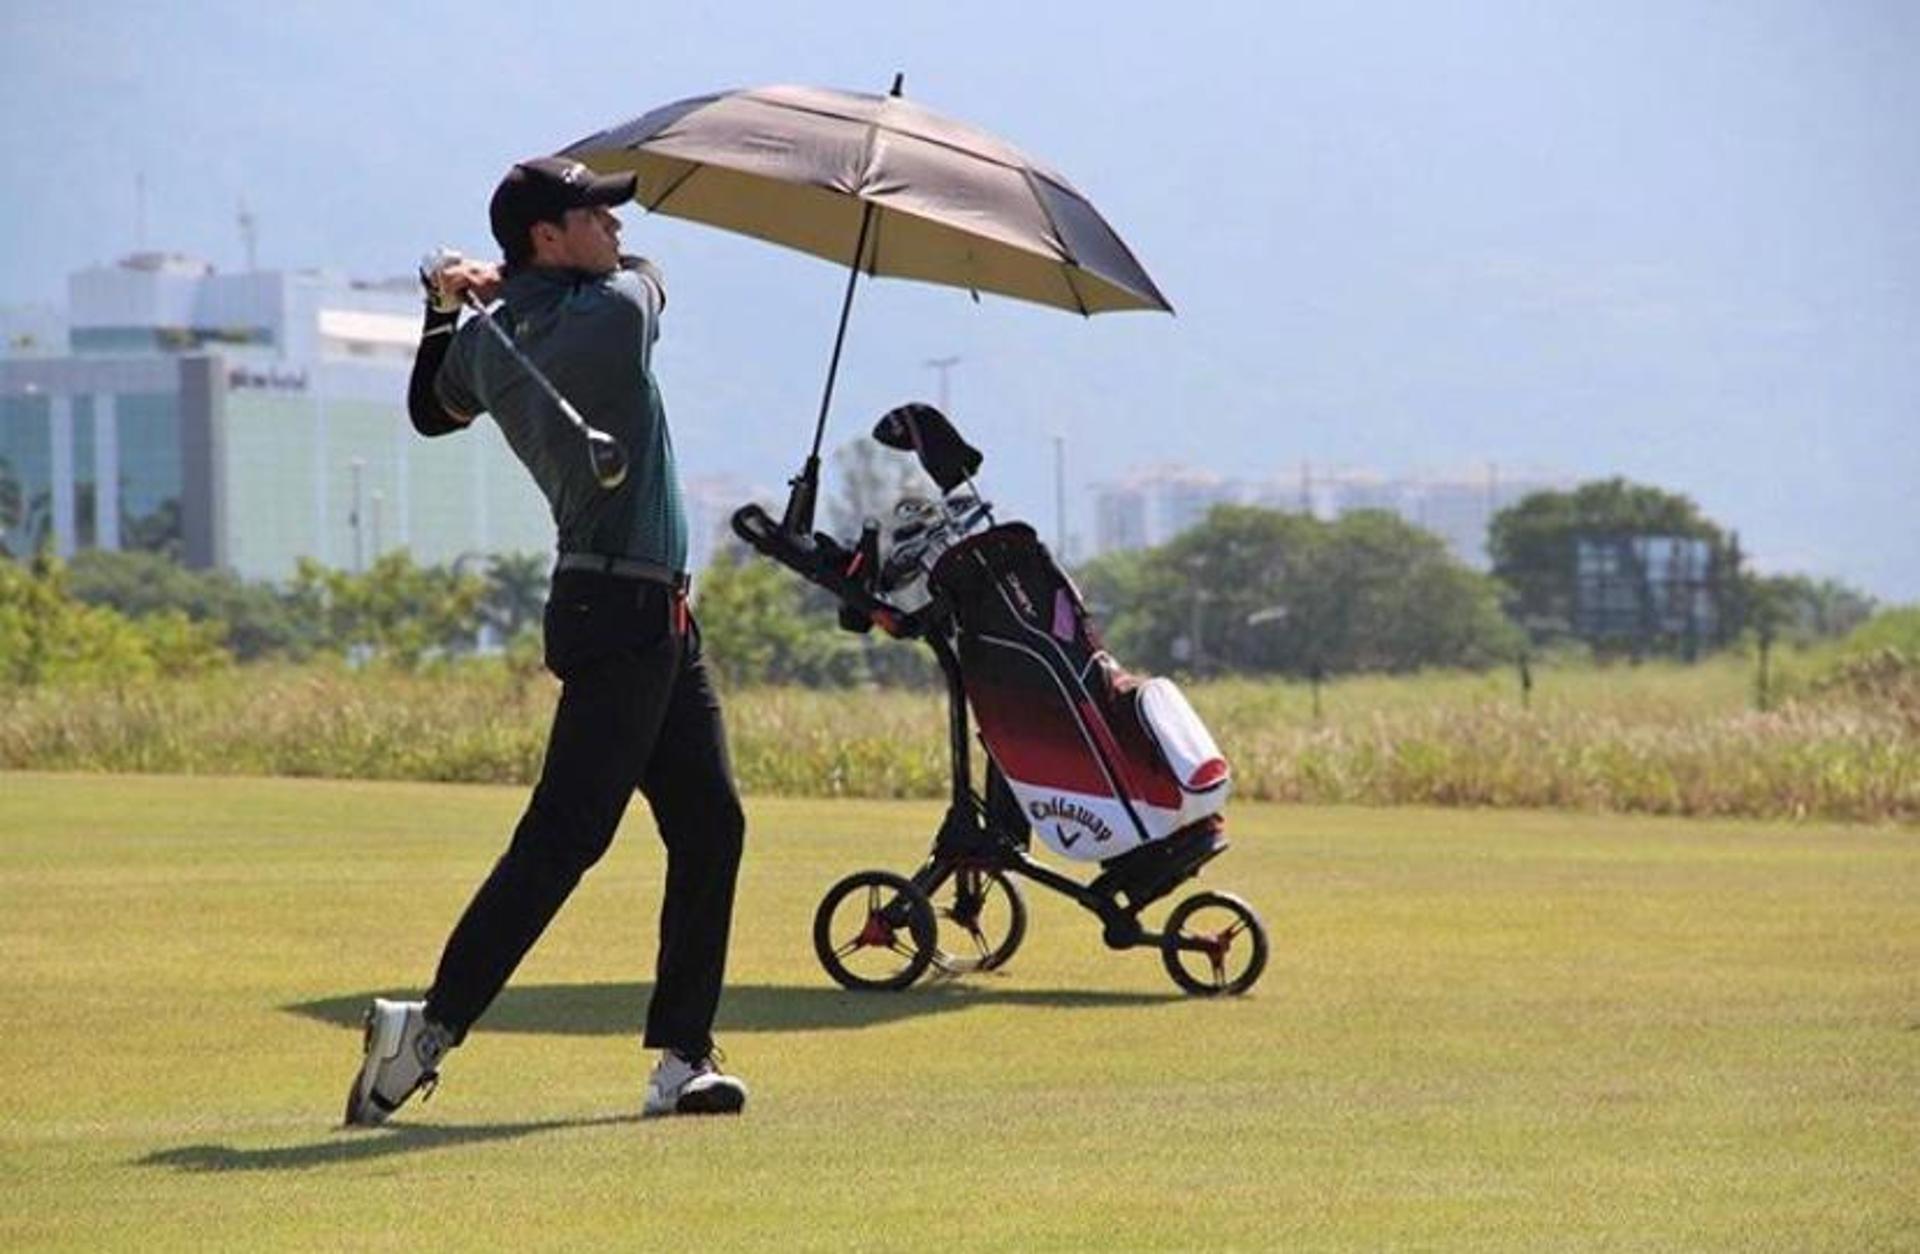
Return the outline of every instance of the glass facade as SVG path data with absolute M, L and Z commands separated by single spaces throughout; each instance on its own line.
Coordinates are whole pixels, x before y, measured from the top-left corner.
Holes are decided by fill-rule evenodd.
M 89 326 L 73 328 L 68 334 L 74 353 L 100 354 L 175 353 L 202 351 L 223 345 L 272 346 L 276 338 L 268 327 L 239 327 L 223 328 L 132 326 Z
M 1716 565 L 1712 546 L 1705 540 L 1674 536 L 1585 536 L 1576 540 L 1574 630 L 1587 639 L 1631 641 L 1649 645 L 1662 640 L 1679 642 L 1688 654 L 1703 643 L 1716 639 L 1719 625 L 1716 598 Z
M 228 392 L 224 426 L 226 563 L 247 577 L 284 578 L 304 555 L 334 568 L 360 569 L 382 553 L 405 547 L 420 563 L 450 563 L 465 554 L 551 550 L 553 530 L 543 499 L 490 422 L 442 439 L 427 441 L 414 431 L 396 400 L 383 403 L 307 393 L 273 394 L 241 390 Z
M 196 565 L 213 561 L 249 578 L 285 579 L 303 556 L 337 568 L 361 568 L 383 553 L 405 547 L 421 562 L 451 562 L 465 555 L 551 550 L 553 530 L 546 504 L 491 422 L 443 439 L 425 441 L 409 425 L 397 379 L 332 379 L 327 371 L 268 373 L 211 362 L 221 385 L 203 399 L 190 389 L 114 391 L 116 363 L 96 358 L 85 369 L 34 373 L 40 381 L 0 391 L 0 549 L 11 556 L 28 556 L 46 544 L 63 554 L 94 547 L 159 551 Z M 207 370 L 207 358 L 183 357 L 168 365 L 176 386 L 190 369 Z M 211 542 L 188 540 L 195 516 L 206 520 Z
M 10 557 L 31 556 L 52 534 L 50 398 L 44 395 L 0 395 L 0 545 Z
M 134 548 L 179 554 L 182 476 L 177 395 L 163 393 L 36 393 L 0 396 L 0 545 L 9 556 L 28 556 L 47 543 L 64 552 L 93 547 Z
M 98 490 L 97 451 L 93 397 L 81 394 L 70 399 L 69 441 L 73 490 L 73 534 L 78 548 L 96 547 L 101 509 L 109 503 Z
M 190 259 L 155 254 L 77 273 L 71 280 L 70 352 L 57 356 L 0 356 L 0 548 L 24 556 L 47 544 L 63 555 L 88 548 L 156 550 L 192 566 L 221 565 L 249 578 L 285 580 L 304 556 L 336 568 L 355 569 L 401 547 L 426 564 L 507 552 L 551 551 L 554 532 L 545 502 L 490 421 L 447 439 L 425 441 L 412 430 L 404 400 L 420 318 L 416 285 L 364 285 L 312 271 L 221 274 Z
M 179 555 L 182 543 L 182 499 L 184 480 L 180 435 L 180 406 L 178 394 L 134 393 L 114 397 L 117 452 L 120 547 Z

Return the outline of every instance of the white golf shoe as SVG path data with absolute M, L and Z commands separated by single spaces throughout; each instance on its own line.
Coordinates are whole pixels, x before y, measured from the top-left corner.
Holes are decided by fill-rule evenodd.
M 709 1114 L 735 1114 L 743 1110 L 747 1097 L 747 1087 L 739 1078 L 721 1073 L 711 1054 L 691 1060 L 672 1050 L 666 1050 L 649 1077 L 642 1116 L 647 1118 L 671 1115 Z
M 448 1032 L 426 1019 L 423 1002 L 375 999 L 365 1016 L 364 1061 L 346 1100 L 345 1125 L 370 1127 L 380 1125 L 414 1093 L 423 1089 L 430 1093 L 438 1079 L 438 1067 L 451 1045 Z

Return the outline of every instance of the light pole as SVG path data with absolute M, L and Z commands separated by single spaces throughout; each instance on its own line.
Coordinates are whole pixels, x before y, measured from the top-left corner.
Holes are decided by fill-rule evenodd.
M 937 397 L 938 409 L 944 414 L 950 416 L 950 371 L 963 360 L 958 354 L 924 360 L 922 365 L 938 372 Z
M 349 520 L 353 535 L 353 557 L 355 573 L 364 573 L 366 560 L 363 516 L 365 503 L 363 498 L 365 463 L 364 458 L 356 456 L 350 459 L 351 497 Z
M 1067 537 L 1065 514 L 1066 510 L 1064 436 L 1057 434 L 1053 437 L 1054 449 L 1056 532 L 1056 552 L 1061 562 L 1069 561 L 1066 549 Z
M 1207 661 L 1202 638 L 1202 612 L 1204 603 L 1212 598 L 1212 592 L 1204 586 L 1202 580 L 1207 564 L 1204 556 L 1196 555 L 1184 562 L 1189 575 L 1189 619 L 1185 659 L 1196 677 L 1204 676 Z M 1176 658 L 1180 652 L 1176 646 Z
M 491 560 L 489 555 L 479 550 L 463 550 L 452 561 L 450 571 L 455 584 L 468 577 L 465 572 L 466 565 L 471 562 L 480 570 L 474 577 L 485 583 L 490 583 L 484 566 Z M 478 615 L 474 631 L 473 647 L 476 654 L 485 652 L 488 646 L 491 626 L 487 619 L 486 609 L 483 604 Z
M 1250 612 L 1244 619 L 1245 625 L 1250 628 L 1273 626 L 1277 629 L 1284 629 L 1290 616 L 1290 609 L 1285 605 L 1273 605 Z M 1255 640 L 1256 651 L 1252 661 L 1255 668 L 1264 670 L 1273 662 L 1273 655 L 1262 658 L 1256 649 L 1259 642 Z

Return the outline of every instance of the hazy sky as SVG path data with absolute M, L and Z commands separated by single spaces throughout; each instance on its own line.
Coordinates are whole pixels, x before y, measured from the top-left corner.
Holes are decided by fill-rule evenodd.
M 927 359 L 955 354 L 954 416 L 988 454 L 984 486 L 1051 529 L 1053 435 L 1065 436 L 1078 530 L 1088 527 L 1086 486 L 1145 462 L 1180 461 L 1249 476 L 1345 463 L 1395 472 L 1546 469 L 1583 478 L 1618 473 L 1690 493 L 1767 567 L 1838 576 L 1888 599 L 1920 597 L 1920 4 L 1687 0 L 1650 3 L 1174 4 L 1137 17 L 1122 4 L 405 4 L 121 4 L 8 0 L 0 12 L 0 304 L 61 302 L 68 271 L 130 252 L 138 240 L 137 177 L 145 173 L 145 243 L 240 266 L 240 199 L 257 215 L 261 264 L 391 276 L 437 242 L 490 250 L 484 202 L 504 166 L 665 102 L 723 87 L 790 81 L 883 91 L 897 69 L 921 102 L 993 130 L 1073 179 L 1125 237 L 1180 313 L 1078 317 L 889 280 L 863 290 L 856 307 L 828 444 L 861 433 L 888 404 L 935 393 Z M 778 485 L 805 452 L 843 283 L 829 264 L 632 210 L 625 239 L 665 265 L 672 297 L 657 362 L 685 469 Z

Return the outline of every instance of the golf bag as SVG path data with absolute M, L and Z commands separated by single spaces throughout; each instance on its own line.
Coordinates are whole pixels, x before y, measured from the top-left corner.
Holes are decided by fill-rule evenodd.
M 940 553 L 928 576 L 932 592 L 949 607 L 957 624 L 957 650 L 967 695 L 986 750 L 1021 809 L 1023 819 L 1056 854 L 1072 859 L 1105 861 L 1211 820 L 1216 822 L 1230 789 L 1230 770 L 1211 735 L 1172 680 L 1131 676 L 1106 652 L 1078 591 L 1028 525 L 1010 522 L 959 540 Z

